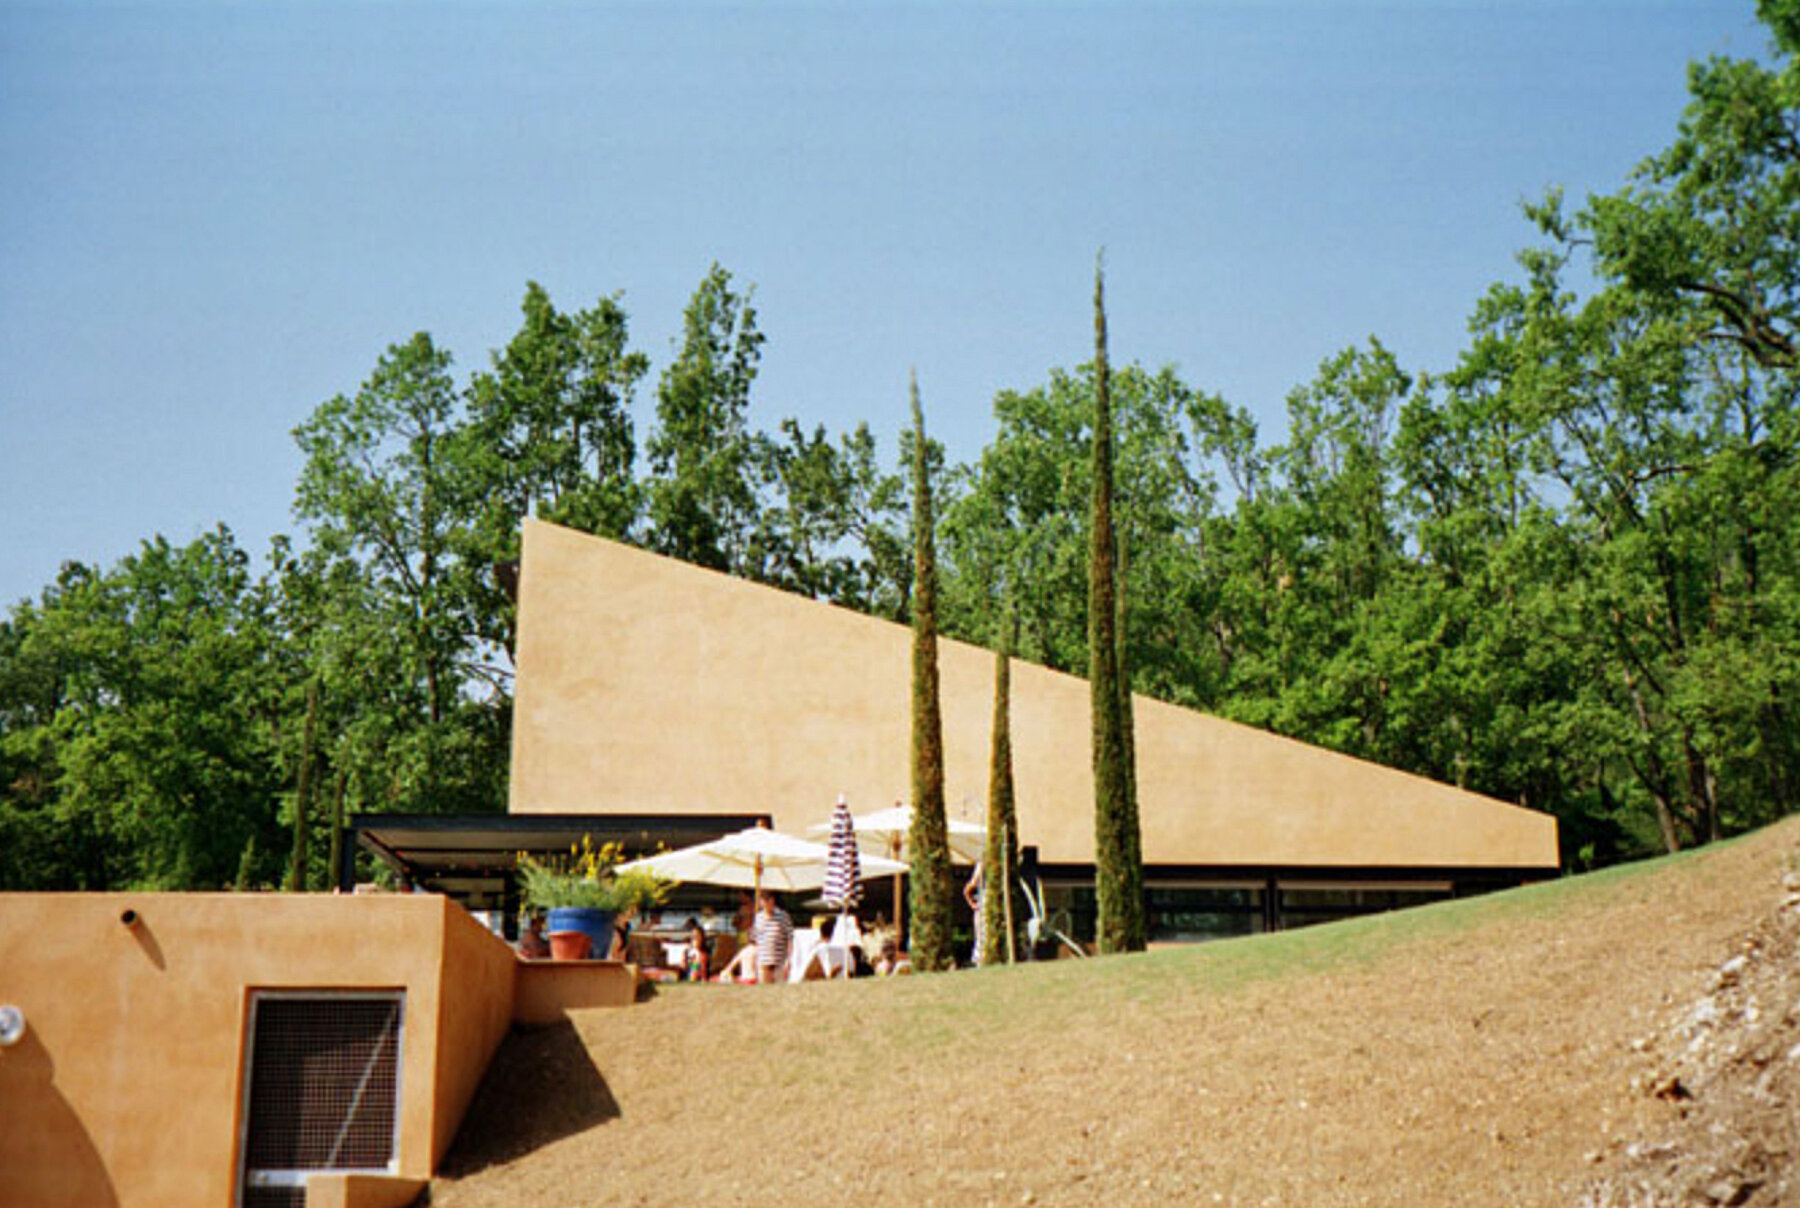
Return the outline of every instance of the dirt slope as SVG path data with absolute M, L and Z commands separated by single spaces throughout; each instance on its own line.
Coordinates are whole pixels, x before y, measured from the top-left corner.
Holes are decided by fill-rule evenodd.
M 770 988 L 678 987 L 630 1010 L 576 1012 L 568 1025 L 515 1034 L 503 1050 L 428 1201 L 436 1208 L 696 1204 L 1061 1204 L 1500 1205 L 1800 1204 L 1794 1155 L 1800 1152 L 1800 820 L 1669 864 L 1337 927 L 1142 956 L 906 979 Z

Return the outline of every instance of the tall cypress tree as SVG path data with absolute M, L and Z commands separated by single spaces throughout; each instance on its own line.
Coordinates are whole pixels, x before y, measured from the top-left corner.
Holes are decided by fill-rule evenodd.
M 1128 526 L 1120 525 L 1115 528 L 1117 557 L 1116 595 L 1117 611 L 1116 617 L 1117 663 L 1121 736 L 1127 800 L 1129 867 L 1135 871 L 1138 900 L 1142 903 L 1142 861 L 1135 748 L 1135 710 L 1133 697 L 1131 663 L 1128 655 L 1129 543 Z M 1139 923 L 1146 930 L 1143 938 L 1147 941 L 1147 919 Z
M 289 892 L 304 892 L 308 887 L 309 845 L 313 790 L 313 757 L 319 699 L 319 679 L 315 676 L 308 683 L 306 699 L 307 703 L 298 768 L 293 824 L 293 841 L 285 887 Z
M 1010 730 L 1010 661 L 1016 638 L 1016 620 L 1009 619 L 995 663 L 995 700 L 992 733 L 986 843 L 983 858 L 983 892 L 981 900 L 983 943 L 981 962 L 984 966 L 1016 960 L 1016 939 L 1018 864 L 1019 857 Z
M 1093 772 L 1095 797 L 1095 848 L 1098 946 L 1101 952 L 1137 951 L 1145 946 L 1141 855 L 1124 723 L 1116 618 L 1115 549 L 1112 515 L 1112 425 L 1104 293 L 1103 266 L 1097 265 L 1094 301 L 1096 345 L 1089 560 L 1088 633 Z
M 925 971 L 953 968 L 952 933 L 952 880 L 947 836 L 936 624 L 936 570 L 934 544 L 935 526 L 928 475 L 927 444 L 915 372 L 910 382 L 913 429 L 913 527 L 914 531 L 912 757 L 913 816 L 909 833 L 909 908 L 911 916 L 910 960 L 914 968 Z

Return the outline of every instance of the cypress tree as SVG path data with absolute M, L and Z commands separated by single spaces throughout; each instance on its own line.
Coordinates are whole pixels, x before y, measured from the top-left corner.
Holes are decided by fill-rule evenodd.
M 981 897 L 983 944 L 981 959 L 983 966 L 1016 960 L 1018 849 L 1010 728 L 1010 661 L 1016 637 L 1016 620 L 1012 621 L 996 654 L 994 715 L 992 731 L 986 843 L 983 858 L 983 892 Z
M 318 705 L 318 681 L 316 677 L 309 681 L 307 691 L 307 705 L 302 734 L 302 747 L 299 758 L 293 826 L 293 840 L 290 863 L 285 889 L 295 892 L 304 892 L 308 887 L 307 867 L 309 854 L 310 818 L 312 810 L 312 767 Z
M 1115 550 L 1112 514 L 1112 424 L 1102 265 L 1097 265 L 1094 301 L 1096 341 L 1089 566 L 1088 631 L 1092 751 L 1095 804 L 1095 848 L 1098 948 L 1105 953 L 1141 950 L 1145 944 L 1141 858 L 1124 726 L 1117 626 L 1118 605 L 1114 571 Z
M 237 872 L 233 885 L 234 890 L 240 892 L 248 891 L 255 887 L 255 872 L 258 861 L 255 835 L 252 833 L 241 854 Z
M 1137 899 L 1142 904 L 1142 862 L 1135 754 L 1135 715 L 1130 660 L 1128 655 L 1129 543 L 1126 526 L 1122 524 L 1116 527 L 1117 567 L 1116 614 L 1117 666 L 1121 735 L 1127 798 L 1129 865 L 1135 875 Z M 1146 929 L 1142 939 L 1147 940 L 1147 920 L 1140 918 L 1140 926 Z
M 910 960 L 915 969 L 926 971 L 954 968 L 952 947 L 953 889 L 947 835 L 936 625 L 936 578 L 933 511 L 927 470 L 927 444 L 915 372 L 910 382 L 913 429 L 913 516 L 914 546 L 912 700 L 912 769 L 913 815 L 909 833 L 909 862 Z
M 337 885 L 341 870 L 345 796 L 348 776 L 348 768 L 339 769 L 332 803 L 328 874 L 328 887 Z

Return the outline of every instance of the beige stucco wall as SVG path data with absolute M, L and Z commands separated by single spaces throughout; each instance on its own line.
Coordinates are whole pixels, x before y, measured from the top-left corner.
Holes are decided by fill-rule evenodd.
M 909 795 L 910 630 L 538 521 L 525 526 L 510 810 L 514 813 L 770 813 L 777 828 L 799 833 L 825 819 L 839 791 L 860 811 L 879 809 Z M 1554 818 L 1139 696 L 1136 715 L 1141 829 L 1146 863 L 1555 868 L 1558 861 Z M 1021 835 L 1048 862 L 1091 862 L 1093 850 L 1087 683 L 1083 680 L 1014 662 L 1013 739 Z M 995 664 L 990 652 L 945 640 L 940 646 L 947 800 L 951 814 L 979 821 L 984 812 Z
M 562 1021 L 571 1009 L 601 1007 L 626 1007 L 635 1003 L 638 984 L 637 968 L 627 962 L 607 960 L 575 961 L 520 961 L 517 967 L 513 1019 L 523 1025 L 547 1025 Z
M 323 1174 L 310 1176 L 307 1182 L 306 1208 L 409 1208 L 428 1184 L 428 1180 L 403 1178 L 398 1176 L 376 1176 L 352 1174 Z
M 464 911 L 445 900 L 443 962 L 437 1008 L 435 1067 L 437 1072 L 432 1110 L 431 1169 L 435 1169 L 447 1152 L 490 1059 L 515 1018 L 516 970 L 520 963 L 513 950 Z
M 0 1001 L 22 1007 L 29 1025 L 24 1041 L 0 1051 L 0 1205 L 186 1206 L 233 1203 L 244 1039 L 253 988 L 405 989 L 398 1174 L 423 1180 L 448 1144 L 477 1081 L 510 1022 L 513 959 L 508 949 L 443 898 L 426 895 L 0 894 Z M 142 920 L 130 929 L 119 921 L 128 907 Z

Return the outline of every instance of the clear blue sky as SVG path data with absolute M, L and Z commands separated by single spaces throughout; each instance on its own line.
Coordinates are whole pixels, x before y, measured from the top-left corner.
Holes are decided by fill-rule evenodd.
M 1531 238 L 1517 204 L 1558 183 L 1574 197 L 1619 186 L 1629 168 L 1672 138 L 1691 58 L 1766 51 L 1751 0 L 1267 2 L 950 3 L 97 3 L 0 0 L 0 607 L 37 593 L 66 558 L 109 565 L 155 532 L 182 543 L 223 520 L 256 555 L 292 522 L 293 427 L 331 394 L 354 391 L 387 345 L 425 329 L 469 372 L 515 332 L 525 281 L 539 279 L 565 310 L 622 289 L 635 341 L 655 362 L 636 414 L 641 439 L 684 303 L 714 259 L 754 288 L 766 350 L 752 419 L 767 428 L 786 415 L 841 431 L 869 419 L 890 458 L 916 365 L 931 430 L 965 461 L 992 436 L 991 398 L 1090 356 L 1093 256 L 1104 245 L 1114 360 L 1177 365 L 1187 381 L 1253 409 L 1269 438 L 1282 431 L 1285 395 L 1333 352 L 1376 334 L 1412 369 L 1444 369 L 1462 349 L 1471 306 Z

